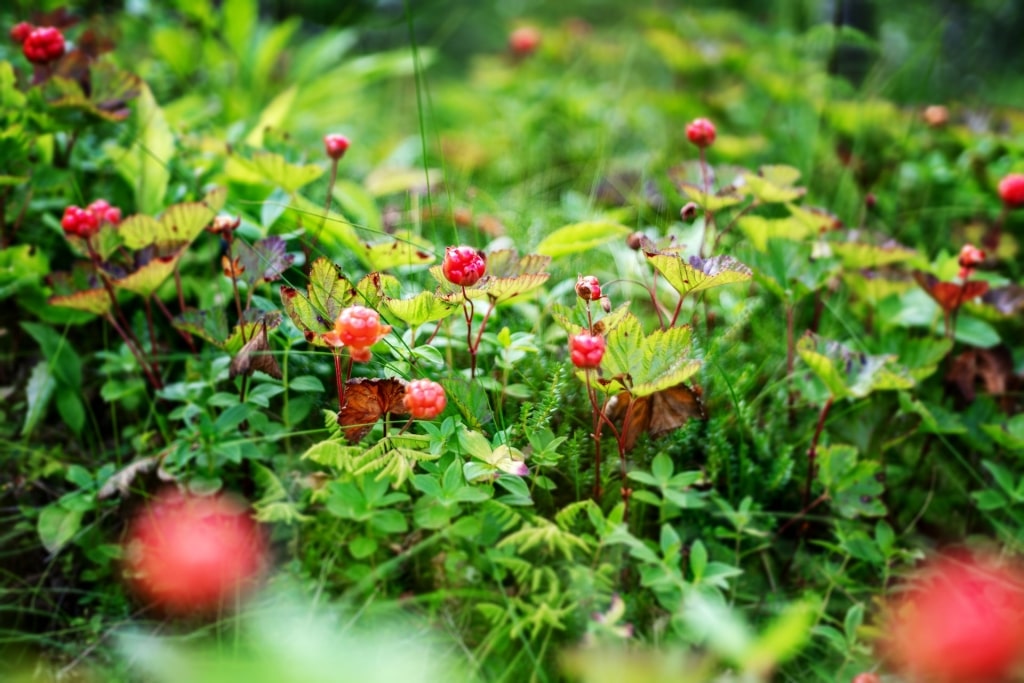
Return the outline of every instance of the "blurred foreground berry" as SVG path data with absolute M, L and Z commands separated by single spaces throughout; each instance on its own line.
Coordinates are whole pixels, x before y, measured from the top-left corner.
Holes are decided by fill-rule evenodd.
M 91 203 L 87 208 L 97 219 L 101 223 L 105 221 L 111 224 L 116 225 L 120 223 L 122 216 L 120 208 L 112 206 L 105 200 L 99 199 Z
M 966 269 L 973 268 L 984 262 L 986 256 L 984 251 L 970 244 L 965 244 L 961 251 L 958 260 L 960 267 Z
M 857 675 L 852 679 L 851 683 L 881 683 L 881 679 L 876 673 L 865 672 Z
M 263 534 L 242 503 L 224 495 L 196 497 L 169 490 L 160 494 L 145 507 L 130 525 L 124 545 L 126 577 L 132 590 L 142 598 L 173 614 L 207 614 L 232 605 L 257 579 L 265 567 L 266 549 Z
M 589 276 L 579 276 L 575 288 L 577 295 L 582 299 L 588 301 L 597 300 L 601 298 L 602 292 L 598 277 L 587 275 Z
M 29 33 L 22 44 L 23 52 L 27 59 L 36 64 L 45 64 L 60 58 L 64 54 L 66 45 L 64 37 L 60 30 L 50 27 L 41 27 L 34 30 Z
M 334 160 L 339 160 L 343 157 L 350 145 L 349 139 L 346 136 L 338 134 L 329 134 L 324 137 L 325 151 L 330 158 Z
M 716 130 L 714 124 L 706 118 L 698 118 L 687 125 L 686 130 L 687 137 L 690 142 L 700 148 L 705 148 L 711 145 L 715 141 L 716 135 Z
M 958 683 L 1003 680 L 1020 664 L 1024 653 L 1024 573 L 1018 568 L 984 556 L 965 555 L 944 556 L 931 561 L 910 580 L 906 590 L 895 599 L 888 609 L 885 639 L 880 643 L 883 653 L 896 669 L 911 681 L 929 681 L 937 683 Z
M 583 333 L 570 337 L 570 353 L 572 362 L 577 368 L 586 369 L 599 367 L 605 351 L 606 343 L 603 337 Z
M 483 255 L 477 250 L 467 246 L 446 247 L 442 268 L 442 272 L 448 281 L 458 286 L 471 286 L 477 283 L 483 276 L 486 269 L 486 264 Z
M 445 408 L 447 401 L 444 389 L 439 383 L 427 379 L 413 380 L 407 385 L 403 403 L 413 418 L 427 420 L 437 417 Z
M 948 108 L 942 105 L 930 105 L 923 110 L 923 118 L 926 124 L 932 128 L 939 128 L 944 126 L 948 123 L 949 117 L 949 113 Z
M 998 186 L 998 191 L 1001 199 L 1006 206 L 1012 208 L 1016 208 L 1024 206 L 1024 174 L 1016 173 L 1006 175 L 1001 181 Z

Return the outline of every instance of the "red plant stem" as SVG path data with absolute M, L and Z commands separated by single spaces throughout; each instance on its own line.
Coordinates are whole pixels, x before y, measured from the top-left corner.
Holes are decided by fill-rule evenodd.
M 475 311 L 473 301 L 467 296 L 465 286 L 462 286 L 463 299 L 463 310 L 464 316 L 467 326 L 467 344 L 469 352 L 471 356 L 471 379 L 475 378 L 476 362 L 476 348 L 473 343 L 472 324 L 472 319 Z
M 592 370 L 587 369 L 585 372 L 587 395 L 592 407 L 592 416 L 593 420 L 592 433 L 595 444 L 595 459 L 594 482 L 592 497 L 595 501 L 599 501 L 602 493 L 601 480 L 601 461 L 602 457 L 601 448 L 601 432 L 603 411 L 598 407 L 595 391 L 591 383 L 591 378 Z
M 344 401 L 344 385 L 342 379 L 340 353 L 340 349 L 334 348 L 332 352 L 334 359 L 336 383 L 338 397 L 339 413 L 343 407 Z
M 174 317 L 163 302 L 158 298 L 153 299 L 169 323 L 174 327 Z M 193 337 L 185 331 L 175 327 L 174 328 L 178 333 L 188 344 L 193 354 L 197 353 L 197 349 L 194 343 Z
M 685 296 L 681 294 L 675 308 L 671 319 L 669 324 L 669 328 L 674 327 L 676 323 L 682 307 Z
M 329 215 L 332 202 L 333 189 L 335 185 L 337 177 L 339 163 L 340 159 L 332 159 L 331 170 L 324 208 L 324 216 L 315 236 L 312 244 L 310 248 L 310 252 L 314 251 L 318 248 L 320 239 L 324 226 L 329 219 Z
M 807 507 L 809 499 L 811 486 L 815 475 L 816 460 L 818 443 L 826 420 L 834 401 L 834 397 L 830 396 L 821 409 L 816 426 L 808 452 L 808 468 L 807 477 L 804 494 L 804 506 Z
M 141 343 L 135 336 L 127 319 L 119 305 L 116 293 L 110 280 L 107 275 L 99 266 L 100 257 L 93 247 L 91 238 L 86 238 L 86 245 L 94 272 L 102 283 L 110 299 L 115 316 L 107 316 L 111 319 L 117 318 L 121 320 L 121 335 L 130 346 L 134 345 L 133 351 L 139 357 L 144 358 L 144 351 Z
M 157 375 L 155 376 L 142 354 L 123 329 L 114 317 L 108 312 L 104 316 L 118 334 L 123 340 L 130 351 L 136 359 L 145 375 L 154 389 L 162 389 L 162 383 Z
M 490 305 L 483 317 L 475 340 L 473 344 L 472 352 L 475 355 L 479 348 L 486 325 L 486 324 L 496 307 L 496 301 L 492 300 Z
M 179 313 L 184 315 L 186 308 L 180 271 L 180 262 L 175 264 L 174 273 L 174 278 L 178 300 L 179 309 Z M 178 330 L 190 347 L 193 353 L 197 353 L 191 334 L 183 330 Z M 173 323 L 173 319 L 161 301 L 157 298 L 157 302 L 167 315 L 169 320 Z

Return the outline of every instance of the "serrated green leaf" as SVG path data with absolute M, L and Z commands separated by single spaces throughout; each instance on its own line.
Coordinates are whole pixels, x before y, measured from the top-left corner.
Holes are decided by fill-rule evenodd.
M 144 297 L 149 297 L 172 275 L 184 250 L 181 250 L 170 256 L 154 258 L 146 264 L 127 276 L 112 281 L 113 285 L 117 288 L 132 292 Z
M 855 352 L 836 342 L 824 340 L 808 332 L 797 342 L 796 350 L 804 361 L 826 386 L 834 399 L 851 398 L 862 398 L 874 391 L 906 389 L 915 385 L 914 380 L 905 370 L 892 362 L 896 356 L 876 356 Z
M 815 230 L 793 216 L 785 218 L 770 218 L 754 215 L 747 215 L 739 218 L 737 224 L 741 231 L 745 233 L 753 247 L 759 251 L 766 251 L 768 239 L 783 239 L 795 241 L 800 241 L 815 233 Z
M 396 318 L 409 327 L 417 327 L 426 323 L 441 320 L 462 310 L 459 302 L 428 291 L 424 291 L 409 299 L 397 299 L 385 297 L 382 302 L 385 315 Z
M 108 293 L 104 288 L 81 291 L 70 294 L 50 297 L 48 303 L 53 306 L 69 308 L 98 315 L 104 315 L 110 310 L 112 303 Z
M 554 258 L 590 251 L 602 245 L 616 240 L 620 240 L 632 232 L 629 227 L 608 221 L 587 221 L 564 226 L 555 230 L 546 236 L 537 246 L 535 250 L 538 254 L 544 255 Z
M 687 381 L 699 368 L 699 361 L 687 358 L 690 349 L 691 331 L 687 326 L 658 330 L 648 336 L 644 335 L 640 321 L 632 314 L 627 312 L 606 337 L 606 351 L 601 363 L 602 387 L 605 392 L 615 392 L 627 390 L 635 397 L 646 396 Z
M 228 171 L 230 176 L 243 182 L 252 182 L 253 178 L 281 188 L 290 194 L 319 178 L 324 173 L 324 169 L 318 165 L 289 163 L 282 155 L 263 151 L 256 151 L 249 160 L 239 155 L 232 155 L 229 159 Z M 241 169 L 248 173 L 237 172 Z
M 257 241 L 251 245 L 241 240 L 234 240 L 232 254 L 241 268 L 240 278 L 250 287 L 254 287 L 262 283 L 276 281 L 291 266 L 294 260 L 294 255 L 287 253 L 287 245 L 281 237 L 273 235 Z
M 340 273 L 336 266 L 324 258 L 318 258 L 312 265 L 307 286 L 308 297 L 292 287 L 281 287 L 281 296 L 283 307 L 296 326 L 305 333 L 307 341 L 315 345 L 328 346 L 321 338 L 322 334 L 333 329 L 334 323 L 341 311 L 352 302 L 356 295 L 356 291 Z
M 360 258 L 366 263 L 370 269 L 377 271 L 387 271 L 397 267 L 424 266 L 431 264 L 436 260 L 431 243 L 407 231 L 395 233 L 393 238 L 380 242 L 362 245 L 362 253 Z
M 745 196 L 741 194 L 741 190 L 722 195 L 718 195 L 711 193 L 706 193 L 699 187 L 688 184 L 683 184 L 680 188 L 681 192 L 691 201 L 695 203 L 704 211 L 715 213 L 727 208 L 735 206 L 741 203 L 745 200 Z
M 704 260 L 694 259 L 693 263 L 684 261 L 682 257 L 674 254 L 658 253 L 647 255 L 648 260 L 665 278 L 668 283 L 682 296 L 724 285 L 750 280 L 752 276 L 751 269 L 731 256 L 718 256 Z
M 841 444 L 820 447 L 817 452 L 819 466 L 818 477 L 829 493 L 831 503 L 841 515 L 851 519 L 858 516 L 879 516 L 885 514 L 885 508 L 879 497 L 885 488 L 877 478 L 879 466 L 875 461 L 858 460 L 857 451 L 853 446 Z
M 794 187 L 790 183 L 785 181 L 791 179 L 793 183 L 799 176 L 799 171 L 788 167 L 777 166 L 773 167 L 762 167 L 762 173 L 766 169 L 773 169 L 769 178 L 751 174 L 744 175 L 745 184 L 751 194 L 762 203 L 785 203 L 794 201 L 806 194 L 806 188 Z M 786 173 L 781 169 L 789 169 L 797 174 L 793 180 L 791 173 Z
M 843 242 L 828 242 L 829 248 L 842 262 L 846 268 L 858 270 L 877 268 L 887 265 L 908 261 L 917 255 L 916 251 L 894 242 L 879 245 L 861 242 L 847 241 Z
M 174 318 L 173 324 L 177 329 L 198 337 L 222 349 L 229 334 L 227 317 L 223 307 L 209 310 L 187 309 Z
M 131 249 L 137 250 L 153 245 L 162 250 L 184 247 L 192 243 L 216 215 L 216 211 L 204 202 L 191 202 L 172 205 L 166 209 L 158 220 L 144 214 L 131 215 L 121 223 L 117 231 L 126 246 Z

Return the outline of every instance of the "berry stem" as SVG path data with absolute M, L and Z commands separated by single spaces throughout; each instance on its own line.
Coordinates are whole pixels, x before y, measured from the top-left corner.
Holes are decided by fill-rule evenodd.
M 336 348 L 332 348 L 332 354 L 334 359 L 336 383 L 338 397 L 339 413 L 343 407 L 344 401 L 344 385 L 342 379 L 340 353 L 340 349 Z
M 326 194 L 324 209 L 324 215 L 310 248 L 310 252 L 314 251 L 318 248 L 320 239 L 324 226 L 329 219 L 329 215 L 332 202 L 333 189 L 336 182 L 339 164 L 340 159 L 332 159 L 330 176 Z
M 804 507 L 808 507 L 811 487 L 815 474 L 817 449 L 826 419 L 834 401 L 834 396 L 830 396 L 821 409 L 816 426 L 808 452 L 808 470 L 803 499 Z
M 174 272 L 174 276 L 179 308 L 179 313 L 183 315 L 186 309 L 184 297 L 182 281 L 180 271 L 180 262 L 175 264 Z M 191 334 L 186 331 L 178 330 L 188 344 L 194 354 L 197 353 Z M 158 297 L 156 300 L 171 322 L 173 323 L 173 319 Z
M 602 459 L 601 444 L 601 433 L 603 424 L 601 418 L 603 412 L 598 405 L 596 397 L 596 393 L 591 382 L 591 375 L 593 371 L 590 368 L 585 371 L 585 379 L 588 398 L 592 407 L 592 417 L 593 421 L 592 434 L 595 444 L 595 454 L 594 481 L 592 497 L 595 501 L 599 501 L 602 493 L 601 480 L 601 463 Z

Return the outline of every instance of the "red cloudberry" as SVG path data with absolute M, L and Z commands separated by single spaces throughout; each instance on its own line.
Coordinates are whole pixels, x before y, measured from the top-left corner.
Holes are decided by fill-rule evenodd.
M 439 383 L 427 379 L 413 380 L 407 385 L 404 400 L 405 406 L 413 418 L 429 420 L 438 416 L 445 408 L 447 401 L 444 389 Z
M 65 39 L 60 30 L 52 27 L 40 27 L 29 33 L 22 44 L 24 54 L 29 61 L 38 64 L 45 64 L 61 57 L 65 51 Z
M 367 363 L 371 360 L 373 355 L 371 349 L 367 347 L 350 347 L 350 357 L 353 362 Z
M 350 143 L 349 139 L 345 136 L 340 134 L 327 134 L 324 138 L 325 151 L 330 158 L 334 160 L 340 160 L 344 155 L 349 147 Z
M 894 666 L 909 679 L 942 683 L 1007 679 L 1021 662 L 1024 644 L 1024 576 L 1018 568 L 990 557 L 948 556 L 930 562 L 912 578 L 907 587 L 890 606 L 883 643 L 884 653 Z
M 34 29 L 32 25 L 27 22 L 20 22 L 11 28 L 9 36 L 12 40 L 22 45 Z
M 603 337 L 583 333 L 570 337 L 570 353 L 573 364 L 577 367 L 583 369 L 599 367 L 605 351 L 606 343 Z
M 998 186 L 999 196 L 1007 207 L 1014 208 L 1024 206 L 1024 174 L 1014 173 L 1006 176 L 1001 180 Z
M 698 207 L 696 203 L 691 201 L 683 206 L 680 212 L 680 219 L 686 222 L 691 222 L 698 216 Z
M 131 586 L 142 598 L 156 603 L 169 612 L 182 613 L 209 613 L 234 602 L 236 595 L 255 581 L 265 566 L 266 558 L 265 540 L 257 524 L 240 502 L 225 496 L 193 497 L 172 490 L 158 495 L 130 524 L 124 547 L 126 575 Z
M 347 346 L 352 350 L 354 360 L 358 360 L 355 355 L 360 350 L 366 351 L 391 331 L 391 325 L 381 325 L 379 315 L 375 310 L 359 305 L 354 305 L 342 310 L 335 322 L 334 330 L 321 335 L 324 341 L 333 346 L 338 347 Z M 365 357 L 363 352 L 360 356 Z
M 600 299 L 602 294 L 601 286 L 597 277 L 588 275 L 589 276 L 579 276 L 575 288 L 577 295 L 582 299 L 588 301 Z
M 73 235 L 84 238 L 92 237 L 99 229 L 100 221 L 92 211 L 72 205 L 66 208 L 61 221 L 62 227 L 66 234 Z
M 471 286 L 478 282 L 484 274 L 486 267 L 485 259 L 481 252 L 467 246 L 446 247 L 442 268 L 444 276 L 452 283 L 459 286 Z
M 87 208 L 100 222 L 106 221 L 114 225 L 120 224 L 122 216 L 120 208 L 112 206 L 104 199 L 98 199 L 91 203 Z
M 881 678 L 877 674 L 869 672 L 865 672 L 858 674 L 853 678 L 851 683 L 881 683 Z
M 701 148 L 709 147 L 715 141 L 716 135 L 716 130 L 714 124 L 706 118 L 697 118 L 686 126 L 686 134 L 689 141 L 693 144 Z
M 509 47 L 513 54 L 519 57 L 525 57 L 530 55 L 535 52 L 539 45 L 541 40 L 541 34 L 539 30 L 534 27 L 524 26 L 516 29 L 509 35 Z
M 958 260 L 959 265 L 963 268 L 972 268 L 982 263 L 985 259 L 985 252 L 970 244 L 965 244 L 961 251 Z

